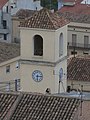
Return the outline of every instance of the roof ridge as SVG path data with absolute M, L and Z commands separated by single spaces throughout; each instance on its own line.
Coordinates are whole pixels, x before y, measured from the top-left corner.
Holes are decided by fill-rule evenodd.
M 65 17 L 62 17 L 60 20 L 60 16 L 57 14 L 53 13 L 49 10 L 45 8 L 44 8 L 42 9 L 38 12 L 37 12 L 31 16 L 31 17 L 20 23 L 20 27 L 24 27 L 35 28 L 46 29 L 50 29 L 54 30 L 58 29 L 63 26 L 67 24 L 67 23 L 68 22 L 63 19 L 61 19 Z
M 52 15 L 51 18 L 49 12 L 51 12 L 51 14 L 54 14 L 50 11 L 48 12 L 47 10 L 46 12 L 54 28 L 56 28 L 54 24 L 52 18 L 51 20 Z

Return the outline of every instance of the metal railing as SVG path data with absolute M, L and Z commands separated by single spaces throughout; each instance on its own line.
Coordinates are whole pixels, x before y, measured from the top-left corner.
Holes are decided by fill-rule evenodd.
M 5 82 L 0 82 L 0 91 L 19 91 L 20 89 L 20 79 L 15 79 L 17 80 L 13 80 Z
M 90 44 L 86 44 L 78 43 L 68 42 L 68 47 L 73 47 L 77 48 L 90 49 Z

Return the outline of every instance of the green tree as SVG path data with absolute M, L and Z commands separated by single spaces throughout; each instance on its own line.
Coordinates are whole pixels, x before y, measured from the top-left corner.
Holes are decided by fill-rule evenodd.
M 53 9 L 57 10 L 58 6 L 58 4 L 57 0 L 41 0 L 41 6 L 49 9 Z

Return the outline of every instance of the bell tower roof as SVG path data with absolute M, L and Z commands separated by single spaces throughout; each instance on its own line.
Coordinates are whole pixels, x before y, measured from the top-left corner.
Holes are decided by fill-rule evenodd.
M 26 19 L 24 22 L 20 23 L 20 27 L 37 28 L 46 29 L 50 29 L 55 30 L 69 23 L 65 18 L 58 16 L 58 14 L 54 13 L 53 13 L 47 9 L 45 8 L 43 8 L 43 9 L 38 12 L 37 12 L 33 15 L 32 16 L 32 17 Z

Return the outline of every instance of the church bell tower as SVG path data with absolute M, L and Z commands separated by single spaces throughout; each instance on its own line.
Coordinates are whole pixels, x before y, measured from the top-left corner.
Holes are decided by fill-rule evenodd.
M 21 46 L 21 86 L 23 91 L 33 92 L 44 93 L 57 93 L 64 92 L 66 91 L 67 81 L 66 82 L 67 74 L 67 26 L 68 22 L 63 18 L 58 16 L 57 14 L 53 13 L 46 9 L 43 9 L 38 12 L 37 12 L 31 17 L 24 21 L 20 26 Z

